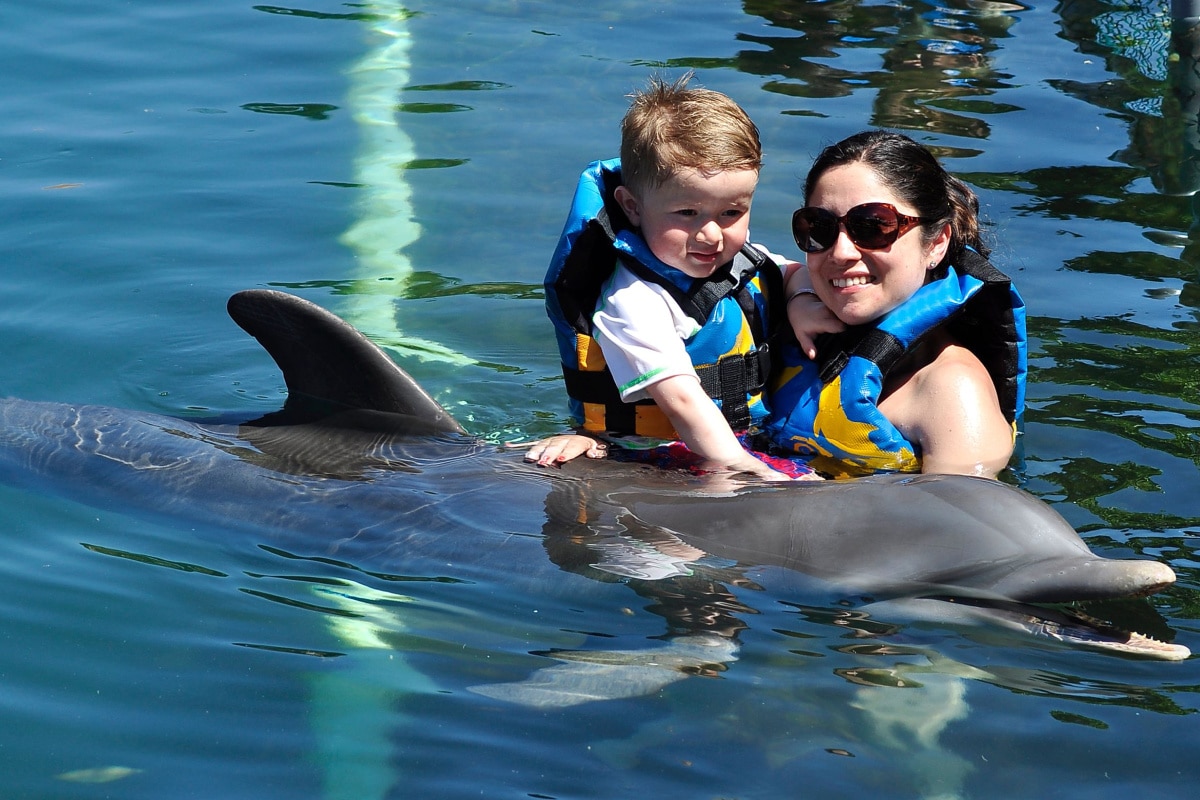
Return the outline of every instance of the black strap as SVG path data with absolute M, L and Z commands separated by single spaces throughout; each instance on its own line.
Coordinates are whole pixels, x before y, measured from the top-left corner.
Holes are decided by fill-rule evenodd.
M 728 268 L 724 268 L 708 278 L 693 281 L 689 289 L 684 290 L 668 281 L 631 256 L 621 253 L 619 257 L 624 265 L 641 280 L 660 286 L 674 299 L 684 313 L 699 325 L 703 326 L 714 308 L 721 300 L 738 290 L 739 282 Z
M 775 365 L 771 358 L 772 347 L 781 343 L 782 338 L 792 332 L 787 319 L 782 272 L 774 261 L 761 251 L 747 244 L 740 252 L 751 264 L 759 279 L 759 286 L 766 312 L 766 320 L 760 312 L 760 308 L 749 291 L 742 291 L 735 295 L 737 301 L 748 321 L 755 340 L 757 351 L 760 387 L 773 379 Z
M 765 354 L 759 351 L 755 353 L 728 355 L 711 364 L 698 367 L 696 371 L 704 391 L 710 397 L 721 401 L 722 412 L 733 428 L 747 427 L 751 421 L 747 398 L 763 390 L 769 371 L 764 364 L 769 362 Z M 585 371 L 564 365 L 563 371 L 565 384 L 568 394 L 585 402 L 605 405 L 607 427 L 614 431 L 630 432 L 635 430 L 636 405 L 655 405 L 649 399 L 631 403 L 623 402 L 609 371 Z
M 846 366 L 851 358 L 856 356 L 864 358 L 877 364 L 882 375 L 886 376 L 904 354 L 904 347 L 894 335 L 869 326 L 854 327 L 839 334 L 825 334 L 818 338 L 819 379 L 825 384 L 832 382 Z
M 748 403 L 749 397 L 762 392 L 770 372 L 769 365 L 768 346 L 764 344 L 761 349 L 751 353 L 727 355 L 721 358 L 714 364 L 704 365 L 695 369 L 703 389 L 709 397 L 720 400 L 722 413 L 734 429 L 747 427 L 751 420 Z
M 1012 308 L 1011 279 L 975 251 L 965 251 L 955 267 L 985 283 L 967 303 L 973 313 L 960 313 L 948 322 L 948 330 L 954 338 L 978 356 L 989 372 L 997 391 L 1001 407 L 1008 421 L 1014 421 L 1017 411 L 1017 398 L 1020 392 L 1019 379 L 1016 320 Z

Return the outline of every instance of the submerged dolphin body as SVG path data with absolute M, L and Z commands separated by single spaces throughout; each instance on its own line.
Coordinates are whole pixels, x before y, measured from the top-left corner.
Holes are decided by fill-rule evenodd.
M 694 478 L 627 464 L 580 460 L 554 470 L 523 463 L 520 455 L 470 439 L 457 422 L 379 349 L 341 319 L 306 301 L 280 292 L 253 290 L 233 295 L 228 308 L 235 321 L 263 344 L 282 370 L 290 394 L 283 410 L 241 425 L 204 424 L 142 412 L 7 399 L 0 402 L 0 480 L 101 505 L 136 505 L 176 518 L 218 519 L 273 538 L 268 542 L 315 559 L 339 561 L 368 574 L 448 575 L 461 580 L 495 580 L 498 564 L 511 564 L 512 581 L 535 583 L 536 568 L 655 577 L 714 559 L 750 567 L 777 568 L 772 575 L 804 574 L 874 599 L 933 596 L 1024 611 L 1022 604 L 1144 596 L 1174 582 L 1170 567 L 1150 560 L 1110 560 L 1093 555 L 1072 528 L 1045 503 L 996 481 L 960 476 L 883 476 L 844 482 L 803 482 L 757 486 L 714 497 Z M 1097 630 L 1115 648 L 1171 660 L 1187 656 L 1186 648 Z M 554 532 L 592 532 L 595 542 L 579 549 L 580 536 L 554 536 Z

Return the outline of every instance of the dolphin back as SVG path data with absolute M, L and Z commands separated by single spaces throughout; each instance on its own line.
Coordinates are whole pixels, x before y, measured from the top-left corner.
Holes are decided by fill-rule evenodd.
M 1091 552 L 1070 524 L 1049 505 L 1027 493 L 995 480 L 961 475 L 897 475 L 893 473 L 852 480 L 774 484 L 727 497 L 699 497 L 683 493 L 624 491 L 613 495 L 641 521 L 677 532 L 689 543 L 705 551 L 745 563 L 776 565 L 881 595 L 931 595 L 976 596 L 1045 603 L 1143 596 L 1165 588 L 1176 580 L 1170 567 L 1157 561 L 1100 558 Z
M 460 424 L 382 350 L 345 321 L 307 300 L 279 291 L 257 289 L 238 292 L 229 299 L 226 310 L 235 322 L 262 345 L 282 371 L 289 393 L 282 418 L 271 415 L 258 422 L 263 425 L 284 425 L 353 413 L 360 423 L 367 411 L 374 424 L 412 434 L 465 433 Z

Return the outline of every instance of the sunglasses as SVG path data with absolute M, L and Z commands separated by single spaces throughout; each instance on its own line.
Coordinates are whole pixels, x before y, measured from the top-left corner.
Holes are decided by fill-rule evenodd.
M 903 234 L 927 220 L 899 213 L 893 205 L 880 202 L 870 202 L 853 207 L 840 218 L 824 208 L 816 207 L 805 207 L 795 211 L 792 218 L 792 231 L 798 247 L 806 253 L 817 253 L 825 251 L 835 244 L 839 235 L 839 226 L 844 225 L 850 239 L 860 250 L 879 250 L 889 247 Z

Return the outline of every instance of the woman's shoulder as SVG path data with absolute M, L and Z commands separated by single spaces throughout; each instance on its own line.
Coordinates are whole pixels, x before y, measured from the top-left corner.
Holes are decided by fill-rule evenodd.
M 931 399 L 936 396 L 944 396 L 948 392 L 962 393 L 963 402 L 973 404 L 981 395 L 991 397 L 996 403 L 996 390 L 988 370 L 978 356 L 969 349 L 948 337 L 944 337 L 935 342 L 926 362 L 912 374 L 917 393 Z
M 900 430 L 919 439 L 930 429 L 940 429 L 952 425 L 988 423 L 993 417 L 1003 420 L 995 387 L 985 366 L 973 352 L 947 336 L 939 336 L 922 343 L 922 358 L 903 372 L 892 376 L 879 408 Z
M 955 472 L 995 475 L 1006 464 L 1012 449 L 1012 430 L 1001 410 L 995 387 L 986 368 L 977 356 L 964 346 L 952 341 L 944 341 L 927 363 L 918 369 L 880 406 L 880 410 L 911 440 L 922 447 L 922 471 Z

